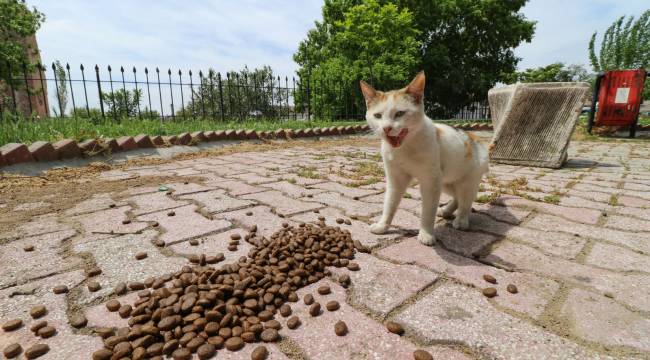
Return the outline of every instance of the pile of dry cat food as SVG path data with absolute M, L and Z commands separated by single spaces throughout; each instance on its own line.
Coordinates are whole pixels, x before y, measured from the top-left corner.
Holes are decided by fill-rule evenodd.
M 152 288 L 138 291 L 139 299 L 132 305 L 122 305 L 116 300 L 107 301 L 107 310 L 118 312 L 124 318 L 128 318 L 129 327 L 121 329 L 116 333 L 111 329 L 101 329 L 100 334 L 104 339 L 104 348 L 93 353 L 93 360 L 99 360 L 128 358 L 135 359 L 152 358 L 167 355 L 176 360 L 191 359 L 194 352 L 201 359 L 211 358 L 222 347 L 232 351 L 240 350 L 247 343 L 279 341 L 280 322 L 273 319 L 277 312 L 288 318 L 287 327 L 294 329 L 300 326 L 300 320 L 291 314 L 289 303 L 298 301 L 297 290 L 330 274 L 326 266 L 346 267 L 353 271 L 359 270 L 359 265 L 351 261 L 354 257 L 355 243 L 348 231 L 327 226 L 322 222 L 317 225 L 302 223 L 294 228 L 284 223 L 283 228 L 267 239 L 252 232 L 244 237 L 253 247 L 247 256 L 234 263 L 213 268 L 202 262 L 193 267 L 187 266 L 175 274 L 154 281 Z M 268 353 L 266 347 L 258 346 L 253 353 L 253 359 L 265 359 Z M 350 282 L 349 276 L 344 276 L 339 280 L 344 287 Z M 342 332 L 341 325 L 337 325 L 337 334 Z

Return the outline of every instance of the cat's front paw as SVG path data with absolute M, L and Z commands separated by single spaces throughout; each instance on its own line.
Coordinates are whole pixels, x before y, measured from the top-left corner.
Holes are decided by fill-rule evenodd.
M 456 217 L 452 223 L 452 227 L 455 229 L 460 230 L 468 230 L 470 226 L 469 225 L 469 221 L 468 217 Z
M 378 223 L 371 224 L 369 228 L 370 232 L 377 235 L 385 234 L 390 226 L 387 224 L 378 222 Z
M 436 241 L 435 235 L 432 232 L 422 229 L 421 228 L 418 234 L 418 240 L 423 244 L 429 246 L 434 245 Z

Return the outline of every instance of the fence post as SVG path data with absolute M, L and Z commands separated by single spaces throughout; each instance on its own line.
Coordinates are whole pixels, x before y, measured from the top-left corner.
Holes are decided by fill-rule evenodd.
M 213 69 L 209 69 L 208 77 L 209 81 L 209 92 L 210 104 L 211 116 L 213 121 L 216 120 L 216 112 L 214 100 L 214 78 L 215 78 Z
M 55 84 L 55 88 L 57 95 L 58 102 L 60 111 L 59 117 L 63 118 L 64 116 L 62 107 L 62 103 L 60 95 L 59 90 L 58 78 L 56 72 L 56 68 L 55 63 L 52 63 L 52 67 L 54 75 Z M 14 100 L 14 107 L 16 106 L 15 101 L 15 97 Z M 12 93 L 13 95 L 13 90 Z
M 133 70 L 135 88 L 134 97 L 134 101 L 136 101 L 138 114 L 138 118 L 140 119 L 142 118 L 141 114 L 140 103 L 140 97 L 139 93 L 137 77 L 136 72 L 136 68 L 134 65 Z
M 148 69 L 146 66 L 144 71 L 146 79 L 146 83 L 148 95 L 149 113 L 149 118 L 152 119 L 153 119 L 153 112 L 151 98 L 150 89 L 150 85 L 148 75 Z
M 180 90 L 181 94 L 181 101 L 182 109 L 181 107 L 182 112 L 183 120 L 186 120 L 185 108 L 184 101 L 183 85 L 182 80 L 182 71 L 179 69 L 178 73 L 179 77 Z
M 129 111 L 128 99 L 128 95 L 125 87 L 124 70 L 123 66 L 121 66 L 120 71 L 121 71 L 121 75 L 123 86 L 123 93 L 124 97 L 123 101 L 124 109 L 127 118 L 130 116 Z
M 307 80 L 306 88 L 307 102 L 307 120 L 310 121 L 311 121 L 311 101 L 310 82 L 310 78 L 308 73 Z
M 218 79 L 219 96 L 220 100 L 220 117 L 222 122 L 224 122 L 225 121 L 224 112 L 223 89 L 222 86 L 222 79 L 220 73 L 220 72 L 217 73 Z
M 242 106 L 240 90 L 240 78 L 239 73 L 236 73 L 235 76 L 236 82 L 237 98 L 237 102 L 239 117 L 240 121 L 241 121 L 243 117 L 242 114 Z
M 103 97 L 101 88 L 101 84 L 98 65 L 96 63 L 95 69 L 98 92 L 100 104 L 100 108 L 103 120 L 104 118 L 105 120 L 105 114 L 103 102 Z
M 169 85 L 170 90 L 171 108 L 171 113 L 172 121 L 176 120 L 175 119 L 175 113 L 173 97 L 172 81 L 171 76 L 171 70 L 169 67 L 168 71 Z
M 192 119 L 196 118 L 194 109 L 196 105 L 194 98 L 193 79 L 193 74 L 191 70 L 188 71 L 188 72 L 190 79 L 190 88 L 191 94 L 190 92 L 191 98 L 191 102 L 189 102 L 193 105 L 190 107 L 191 115 Z
M 80 64 L 80 68 L 82 77 L 82 82 L 84 90 L 85 108 L 86 106 L 87 113 L 87 117 L 90 118 L 89 106 L 88 102 L 87 91 L 85 76 L 84 72 L 84 68 L 83 64 Z
M 292 98 L 293 108 L 294 120 L 297 120 L 296 105 L 296 98 L 295 93 L 296 95 L 295 88 L 296 83 L 295 79 L 295 75 L 292 79 L 293 86 L 292 87 Z
M 202 113 L 202 117 L 204 121 L 206 116 L 205 111 L 205 106 L 204 101 L 205 95 L 204 95 L 203 76 L 201 69 L 199 72 L 200 82 L 200 90 L 199 88 L 200 95 L 201 105 Z
M 114 120 L 118 121 L 117 120 L 117 112 L 115 107 L 116 105 L 116 99 L 114 91 L 112 76 L 112 69 L 110 65 L 108 65 L 109 81 L 111 92 L 112 101 L 111 102 L 112 111 Z
M 162 129 L 163 121 L 164 117 L 164 113 L 162 97 L 161 84 L 160 79 L 160 75 L 159 77 L 160 72 L 158 67 L 156 67 L 157 81 L 157 83 L 159 91 L 159 97 L 161 109 L 161 114 L 160 119 L 161 131 Z

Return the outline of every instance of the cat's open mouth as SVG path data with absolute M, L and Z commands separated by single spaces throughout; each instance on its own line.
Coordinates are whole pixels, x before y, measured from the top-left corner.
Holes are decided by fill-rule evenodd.
M 385 134 L 387 140 L 391 146 L 395 148 L 399 147 L 402 143 L 408 132 L 408 129 L 402 129 L 398 135 L 394 136 L 389 135 L 387 131 Z

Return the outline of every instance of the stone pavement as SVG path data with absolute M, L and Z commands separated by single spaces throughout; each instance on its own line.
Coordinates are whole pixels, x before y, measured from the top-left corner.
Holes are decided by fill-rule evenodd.
M 43 359 L 86 359 L 102 345 L 96 329 L 127 326 L 126 320 L 106 311 L 105 302 L 117 298 L 124 304 L 138 299 L 135 291 L 115 296 L 119 283 L 141 282 L 180 270 L 191 255 L 224 253 L 226 263 L 246 254 L 251 246 L 245 242 L 235 251 L 228 251 L 229 234 L 246 232 L 255 224 L 262 235 L 269 236 L 285 223 L 315 222 L 322 215 L 328 224 L 348 229 L 356 240 L 371 248 L 371 254 L 356 253 L 361 270 L 333 269 L 331 276 L 298 291 L 300 297 L 311 292 L 321 304 L 336 299 L 342 304 L 340 310 L 312 318 L 302 301 L 292 304 L 294 314 L 303 320 L 300 328 L 290 331 L 282 318 L 282 341 L 269 347 L 271 359 L 411 359 L 414 349 L 426 349 L 437 359 L 553 359 L 650 358 L 650 165 L 650 146 L 646 143 L 577 142 L 571 145 L 568 166 L 560 170 L 493 165 L 474 206 L 470 232 L 456 231 L 440 218 L 436 229 L 438 244 L 431 248 L 416 242 L 419 208 L 417 183 L 405 195 L 391 232 L 382 236 L 369 234 L 367 225 L 380 214 L 384 184 L 376 146 L 341 146 L 323 150 L 293 147 L 267 152 L 249 152 L 108 171 L 99 176 L 114 181 L 165 174 L 204 180 L 165 184 L 171 195 L 155 186 L 141 186 L 117 193 L 98 193 L 69 209 L 36 217 L 0 235 L 0 324 L 19 317 L 24 326 L 12 331 L 0 331 L 0 349 L 17 342 L 25 349 L 39 342 L 51 347 Z M 36 322 L 28 311 L 40 303 L 48 308 L 44 318 L 58 333 L 42 340 L 28 330 Z M 253 345 L 235 353 L 219 349 L 216 359 L 249 359 Z M 383 324 L 390 319 L 405 326 L 404 336 L 389 333 Z M 347 322 L 349 335 L 337 337 L 332 328 L 340 318 Z M 345 290 L 335 281 L 343 272 L 351 275 L 352 285 Z M 80 329 L 72 326 L 70 320 L 84 314 L 88 323 Z M 327 282 L 333 293 L 321 296 L 314 290 Z M 499 295 L 487 299 L 481 291 L 493 286 Z M 51 289 L 64 284 L 70 291 L 56 295 Z M 482 279 L 485 273 L 497 278 L 495 286 Z M 87 286 L 95 280 L 102 288 L 92 293 Z M 18 211 L 44 205 L 23 203 Z M 516 295 L 505 290 L 510 283 L 518 288 Z M 147 258 L 135 260 L 138 252 L 147 252 Z M 101 268 L 101 274 L 88 274 L 92 268 Z

